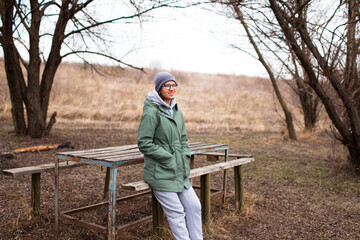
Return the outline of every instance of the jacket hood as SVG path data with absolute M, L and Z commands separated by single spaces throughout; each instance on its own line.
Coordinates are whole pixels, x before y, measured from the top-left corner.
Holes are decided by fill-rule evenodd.
M 148 93 L 147 98 L 149 101 L 154 102 L 162 106 L 165 111 L 172 117 L 173 117 L 173 108 L 175 107 L 176 103 L 176 95 L 171 101 L 170 105 L 169 105 L 165 102 L 163 100 L 160 96 L 156 90 L 152 90 L 154 91 Z

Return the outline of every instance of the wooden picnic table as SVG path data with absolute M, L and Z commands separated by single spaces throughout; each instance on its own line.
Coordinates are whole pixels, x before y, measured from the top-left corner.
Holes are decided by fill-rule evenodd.
M 137 145 L 126 145 L 120 146 L 94 149 L 66 152 L 58 152 L 55 164 L 55 227 L 56 235 L 59 235 L 59 220 L 93 230 L 99 232 L 107 234 L 107 238 L 112 240 L 116 239 L 116 234 L 123 229 L 121 228 L 116 228 L 115 214 L 116 198 L 116 190 L 117 168 L 124 166 L 141 163 L 143 162 L 143 155 L 138 149 Z M 102 166 L 107 168 L 109 175 L 107 180 L 108 196 L 108 202 L 104 202 L 83 207 L 77 209 L 60 212 L 59 205 L 59 167 L 60 161 L 66 161 L 75 162 L 83 164 Z M 72 213 L 82 211 L 100 206 L 101 205 L 109 205 L 107 228 L 98 224 L 81 221 L 70 215 Z M 193 167 L 194 155 L 198 154 L 202 154 L 207 152 L 224 150 L 225 161 L 229 160 L 228 159 L 229 146 L 225 144 L 194 142 L 188 142 L 191 156 L 190 163 Z M 224 190 L 225 192 L 226 182 L 226 172 L 224 172 Z

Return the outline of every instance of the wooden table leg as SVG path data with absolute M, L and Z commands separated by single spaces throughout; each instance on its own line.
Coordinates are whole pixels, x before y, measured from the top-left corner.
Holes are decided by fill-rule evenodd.
M 210 219 L 211 201 L 211 181 L 210 174 L 200 175 L 201 188 L 200 191 L 200 197 L 202 212 L 202 220 L 205 225 L 209 223 L 210 223 Z
M 224 170 L 223 185 L 223 204 L 225 204 L 226 200 L 226 196 L 227 180 L 227 169 Z M 228 149 L 225 149 L 225 162 L 229 161 L 228 160 Z
M 237 211 L 241 211 L 243 205 L 244 197 L 243 177 L 242 170 L 242 166 L 237 166 L 235 167 L 234 168 L 235 189 L 235 206 Z
M 195 155 L 191 155 L 190 160 L 190 168 L 193 169 L 194 169 L 195 165 L 195 163 L 194 159 Z
M 57 240 L 59 236 L 59 160 L 57 157 L 55 160 L 55 234 Z
M 156 239 L 162 239 L 164 236 L 164 222 L 165 216 L 162 208 L 160 203 L 157 200 L 152 191 L 152 206 L 153 224 L 153 234 Z
M 41 178 L 41 174 L 39 173 L 33 173 L 31 179 L 31 202 L 32 214 L 37 215 L 39 215 L 40 209 L 40 189 L 41 185 L 40 182 Z
M 106 199 L 108 195 L 109 191 L 109 187 L 110 175 L 110 167 L 106 167 L 106 174 L 105 178 L 104 191 L 103 199 Z
M 110 172 L 109 191 L 109 205 L 108 224 L 108 240 L 115 240 L 116 238 L 116 208 L 115 210 L 116 204 L 116 188 L 117 172 L 117 168 L 113 166 Z
M 194 169 L 195 167 L 195 159 L 194 161 L 195 155 L 191 155 L 190 160 L 190 169 Z M 193 179 L 190 179 L 191 185 L 193 183 Z

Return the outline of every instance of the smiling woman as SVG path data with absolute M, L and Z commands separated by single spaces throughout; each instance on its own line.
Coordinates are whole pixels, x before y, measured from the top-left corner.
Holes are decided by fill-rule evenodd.
M 170 227 L 175 239 L 189 239 L 198 240 L 203 238 L 202 232 L 201 209 L 201 205 L 188 177 L 190 172 L 189 160 L 190 156 L 184 119 L 182 112 L 177 106 L 175 97 L 178 84 L 173 75 L 166 72 L 159 72 L 156 76 L 154 81 L 155 85 L 155 90 L 149 93 L 145 101 L 141 120 L 138 131 L 138 145 L 139 149 L 144 155 L 144 181 L 150 185 L 157 200 L 161 205 L 167 217 Z

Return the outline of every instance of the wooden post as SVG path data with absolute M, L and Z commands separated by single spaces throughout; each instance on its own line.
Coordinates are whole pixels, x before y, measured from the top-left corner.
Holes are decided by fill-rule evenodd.
M 236 210 L 240 212 L 242 208 L 243 204 L 244 197 L 243 180 L 242 166 L 241 165 L 239 166 L 235 166 L 234 169 L 235 188 L 235 206 Z
M 157 200 L 152 191 L 152 205 L 153 223 L 153 235 L 157 238 L 163 239 L 164 235 L 164 222 L 165 216 L 162 208 L 160 203 Z
M 195 163 L 194 159 L 195 155 L 191 155 L 190 160 L 190 169 L 194 169 L 195 167 Z M 191 177 L 190 181 L 192 185 L 193 182 L 193 179 Z
M 224 169 L 223 185 L 223 203 L 224 205 L 226 201 L 226 197 L 227 183 L 227 169 Z M 228 162 L 228 151 L 229 153 L 228 149 L 225 149 L 225 160 L 223 161 Z
M 103 199 L 106 199 L 108 195 L 109 189 L 110 173 L 110 167 L 106 167 L 106 174 L 105 178 L 104 191 Z
M 211 193 L 211 181 L 210 174 L 204 174 L 206 175 L 201 175 L 200 179 L 201 185 L 200 194 L 200 198 L 202 210 L 202 220 L 204 224 L 206 224 L 210 223 L 210 215 L 211 203 L 210 199 Z
M 55 239 L 59 239 L 59 158 L 56 158 L 55 161 Z
M 116 240 L 116 208 L 115 210 L 116 204 L 116 188 L 117 172 L 117 168 L 113 166 L 110 172 L 109 189 L 109 202 L 108 221 L 108 240 Z
M 32 174 L 31 187 L 31 204 L 32 212 L 34 215 L 38 215 L 40 211 L 40 175 L 41 177 L 40 173 L 34 173 Z

